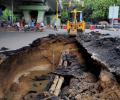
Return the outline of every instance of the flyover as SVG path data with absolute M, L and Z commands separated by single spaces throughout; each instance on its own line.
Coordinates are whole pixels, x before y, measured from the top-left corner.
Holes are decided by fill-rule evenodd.
M 14 13 L 15 14 L 20 17 L 22 18 L 23 16 L 26 22 L 27 23 L 31 21 L 32 19 L 36 19 L 37 22 L 40 22 L 44 20 L 46 15 L 46 12 L 50 12 L 54 14 L 55 14 L 56 10 L 56 0 L 1 0 L 3 5 L 4 5 L 13 11 Z M 60 10 L 62 8 L 61 3 L 62 3 L 61 0 L 57 0 L 59 1 L 59 6 Z M 49 19 L 51 18 L 48 18 L 48 15 L 47 18 Z

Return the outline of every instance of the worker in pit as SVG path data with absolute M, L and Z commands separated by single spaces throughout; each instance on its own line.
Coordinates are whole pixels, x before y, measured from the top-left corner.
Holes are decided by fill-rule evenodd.
M 70 52 L 68 51 L 70 50 L 65 50 L 63 56 L 62 55 L 63 62 L 62 66 L 63 65 L 66 69 L 69 64 L 69 60 L 68 60 Z

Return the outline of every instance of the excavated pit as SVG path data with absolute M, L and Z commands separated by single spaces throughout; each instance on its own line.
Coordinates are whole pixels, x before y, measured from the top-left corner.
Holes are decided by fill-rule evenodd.
M 88 53 L 86 49 L 74 38 L 72 37 L 62 36 L 58 36 L 50 35 L 50 36 L 38 39 L 33 42 L 30 46 L 14 51 L 5 52 L 1 54 L 1 58 L 0 73 L 0 98 L 2 98 L 2 100 L 62 100 L 116 100 L 120 100 L 120 92 L 119 85 L 117 82 L 115 77 L 109 71 L 106 66 L 99 61 L 96 60 L 91 57 L 92 55 Z M 57 97 L 53 94 L 49 93 L 49 89 L 53 82 L 55 75 L 58 75 L 64 77 L 64 81 L 61 88 L 61 91 Z M 60 66 L 60 61 L 61 59 L 65 61 L 66 61 L 67 58 L 67 67 L 65 62 Z M 64 58 L 64 52 L 70 52 Z

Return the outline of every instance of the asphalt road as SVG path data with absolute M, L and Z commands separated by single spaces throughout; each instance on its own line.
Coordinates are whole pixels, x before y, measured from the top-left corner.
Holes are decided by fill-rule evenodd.
M 8 50 L 15 50 L 21 48 L 25 46 L 27 46 L 32 43 L 32 42 L 38 38 L 45 37 L 49 35 L 50 34 L 67 34 L 67 31 L 63 29 L 62 30 L 60 29 L 57 31 L 55 31 L 51 29 L 47 29 L 43 32 L 0 32 L 0 52 L 1 50 L 2 52 L 1 48 L 6 47 L 4 48 L 8 48 Z M 116 31 L 104 30 L 97 29 L 99 30 L 93 30 L 94 31 L 98 31 L 103 34 L 110 34 L 109 37 L 111 36 L 112 37 L 120 37 L 120 30 Z M 92 30 L 87 29 L 86 28 L 85 33 L 91 32 L 90 31 Z
M 15 50 L 21 48 L 25 46 L 27 46 L 33 42 L 35 40 L 39 38 L 48 36 L 50 34 L 59 34 L 57 33 L 62 34 L 67 34 L 66 30 L 61 30 L 61 29 L 57 31 L 55 31 L 51 29 L 47 29 L 43 32 L 0 32 L 0 49 L 4 47 L 7 48 L 9 49 L 7 50 Z
M 85 33 L 88 33 L 92 31 L 97 31 L 101 33 L 102 34 L 109 34 L 109 35 L 105 37 L 119 37 L 120 39 L 120 29 L 113 29 L 105 30 L 99 29 L 91 30 L 87 29 L 86 28 Z

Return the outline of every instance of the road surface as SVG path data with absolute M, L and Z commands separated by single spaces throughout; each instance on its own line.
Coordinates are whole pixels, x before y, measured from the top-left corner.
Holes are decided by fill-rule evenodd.
M 46 29 L 45 32 L 0 32 L 0 49 L 4 47 L 7 48 L 9 49 L 7 50 L 15 50 L 21 48 L 25 46 L 27 46 L 32 43 L 32 42 L 38 38 L 45 37 L 49 35 L 50 34 L 59 34 L 57 33 L 62 34 L 67 34 L 67 31 L 63 29 L 59 29 L 58 31 L 55 31 L 51 29 Z M 100 30 L 95 30 L 93 31 L 98 31 L 103 34 L 110 34 L 109 37 L 111 36 L 112 37 L 120 37 L 120 30 L 116 31 L 102 30 L 98 29 Z M 86 29 L 85 32 L 86 33 L 90 32 L 92 30 Z
M 21 48 L 25 46 L 27 46 L 32 43 L 32 42 L 38 38 L 45 37 L 49 35 L 50 34 L 59 34 L 57 33 L 62 34 L 67 34 L 66 30 L 62 30 L 60 29 L 57 31 L 55 31 L 51 29 L 46 29 L 45 32 L 0 32 L 0 49 L 4 47 L 7 48 L 9 49 L 7 50 L 15 50 Z

